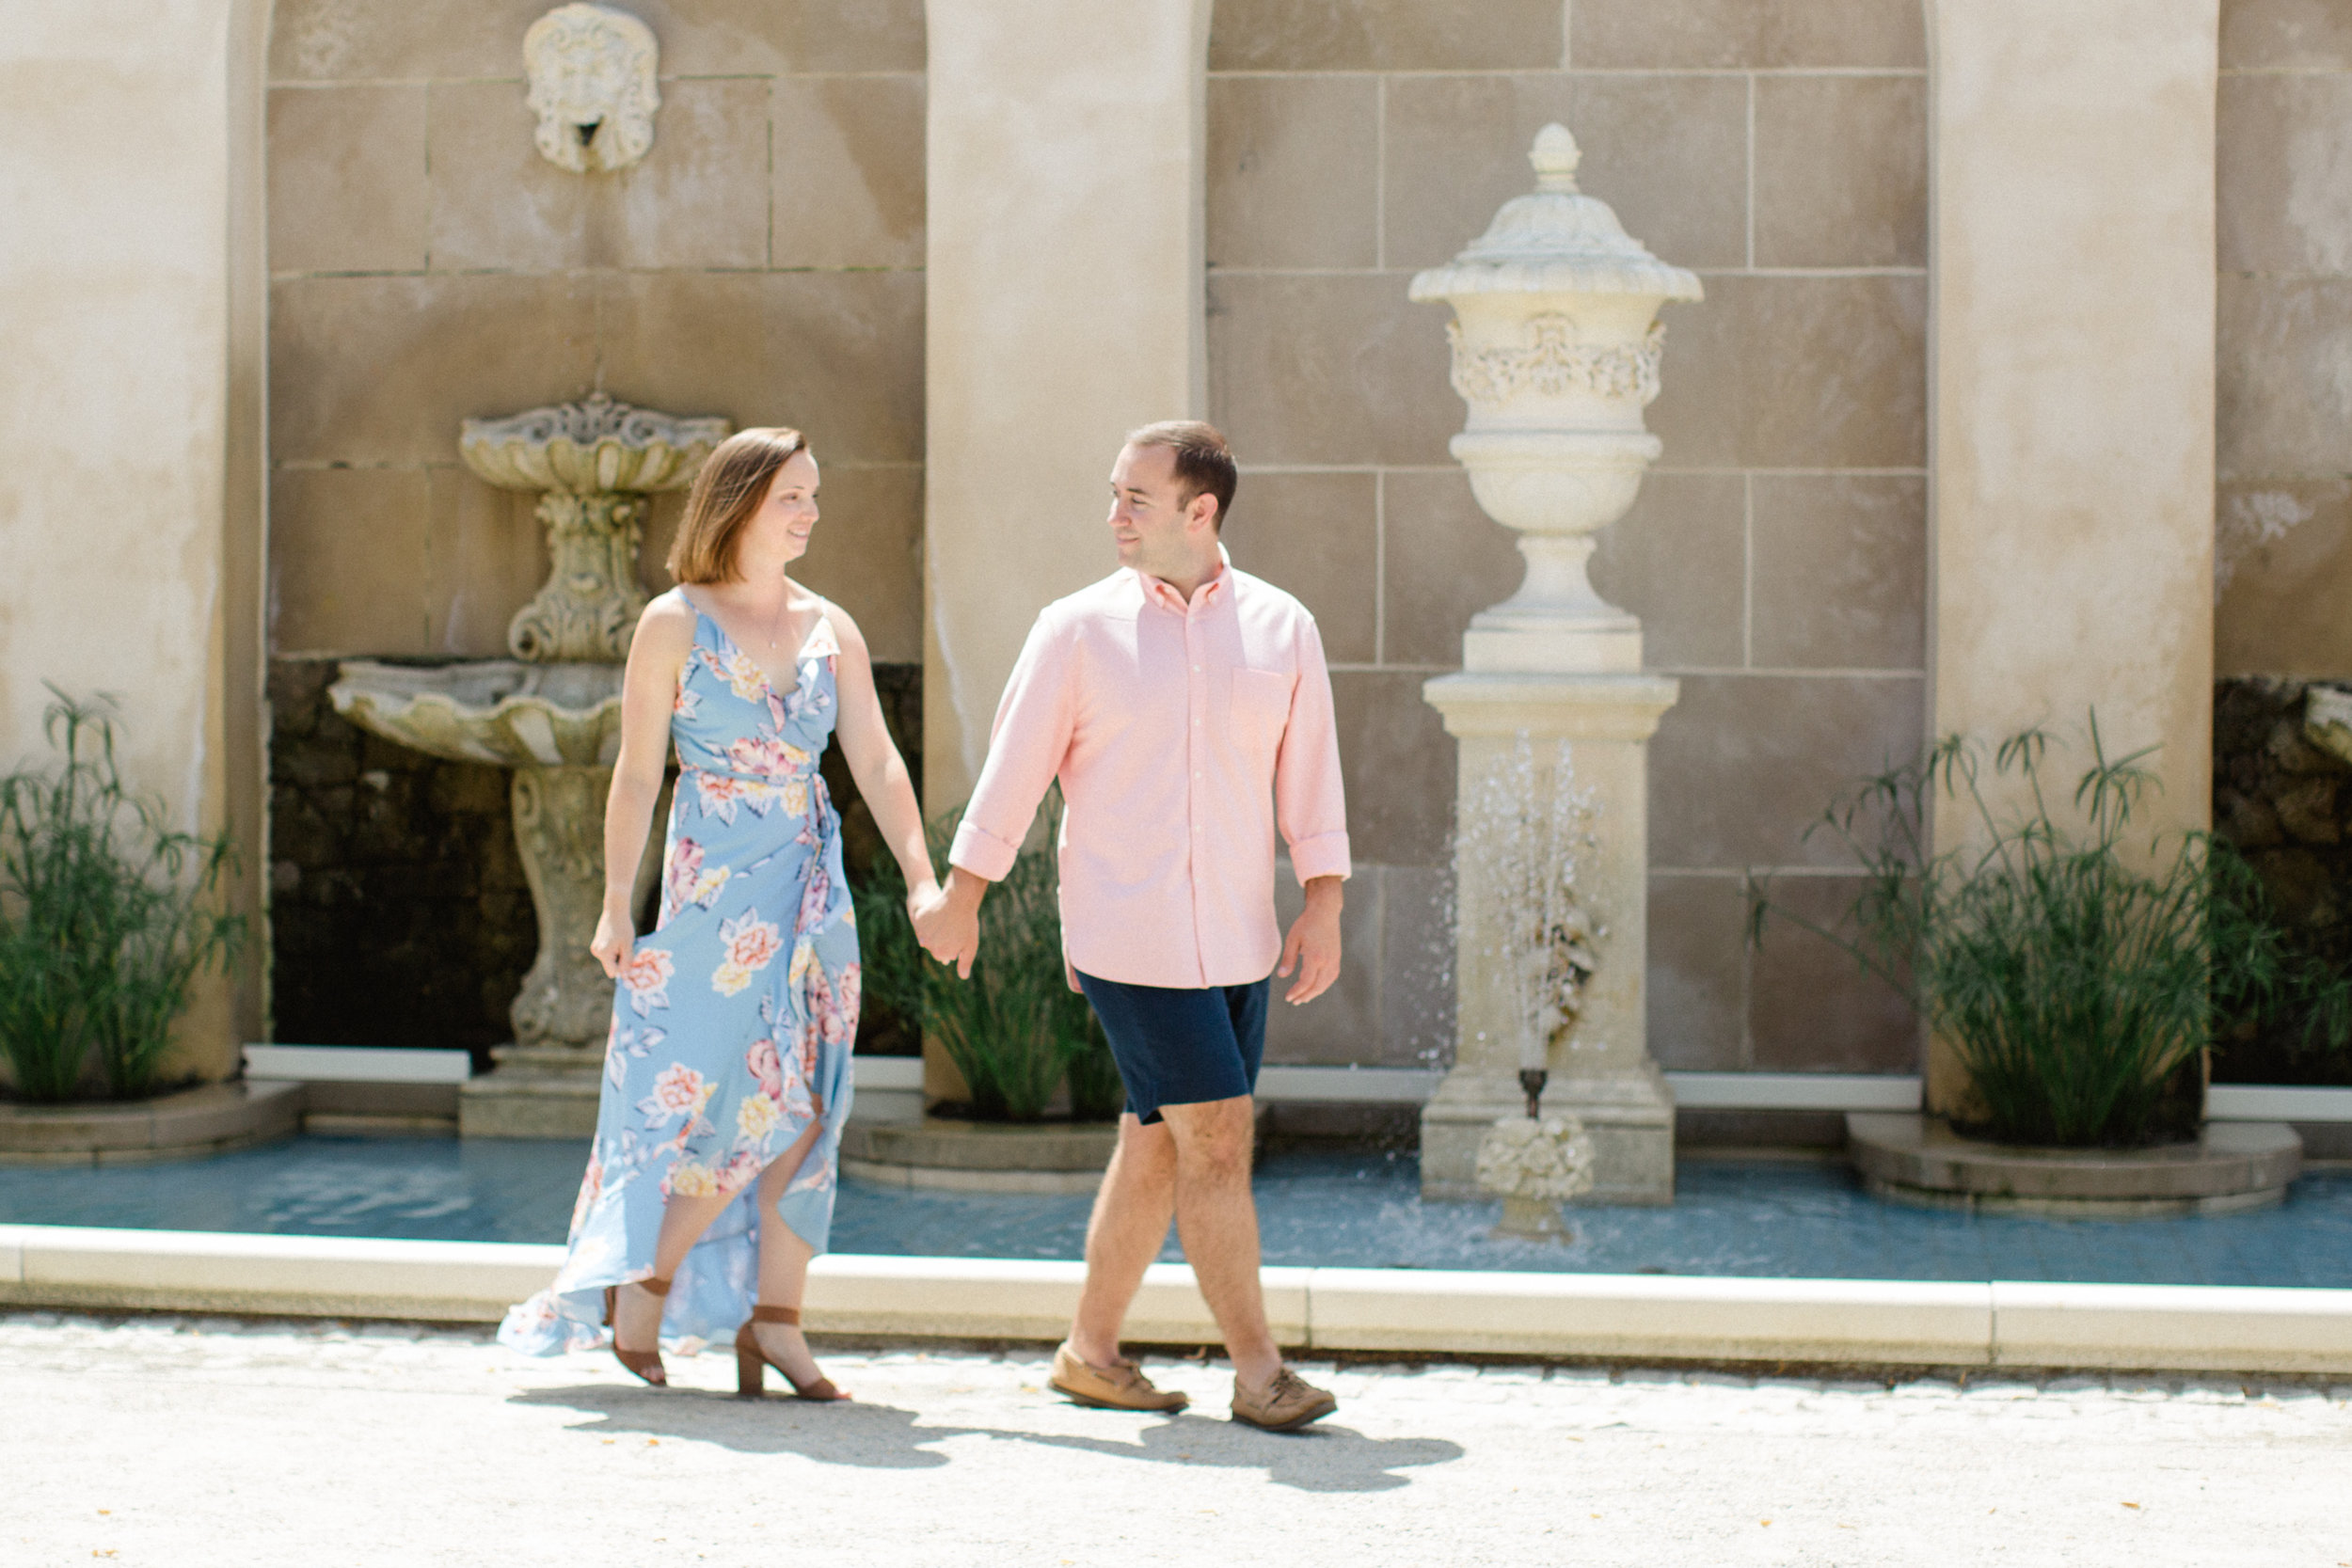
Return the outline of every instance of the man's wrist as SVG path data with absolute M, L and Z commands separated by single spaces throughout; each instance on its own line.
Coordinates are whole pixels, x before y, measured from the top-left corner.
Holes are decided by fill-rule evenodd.
M 951 907 L 965 912 L 976 911 L 981 902 L 990 884 L 987 879 L 961 865 L 951 865 L 944 890 Z
M 1335 874 L 1310 878 L 1304 885 L 1304 893 L 1307 903 L 1311 906 L 1328 903 L 1336 907 L 1343 902 L 1343 879 Z

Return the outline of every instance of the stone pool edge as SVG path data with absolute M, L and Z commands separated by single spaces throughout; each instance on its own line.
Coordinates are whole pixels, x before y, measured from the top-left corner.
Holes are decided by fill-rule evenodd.
M 1310 1352 L 1522 1355 L 1541 1358 L 2323 1374 L 2352 1371 L 2352 1291 L 2280 1288 L 1797 1279 L 1275 1267 L 1263 1271 L 1269 1316 L 1283 1344 Z M 0 1307 L 220 1313 L 488 1323 L 550 1279 L 564 1250 L 548 1244 L 383 1240 L 0 1225 Z M 1058 1340 L 1083 1277 L 1078 1262 L 832 1255 L 814 1265 L 806 1308 L 819 1333 L 950 1340 Z M 1130 1322 L 1138 1343 L 1213 1342 L 1216 1332 L 1184 1264 L 1153 1265 Z

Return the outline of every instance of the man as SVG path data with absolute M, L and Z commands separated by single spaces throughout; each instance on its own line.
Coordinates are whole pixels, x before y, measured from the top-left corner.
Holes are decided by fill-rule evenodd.
M 1069 1338 L 1057 1351 L 1051 1384 L 1081 1404 L 1174 1412 L 1186 1397 L 1158 1389 L 1119 1351 L 1122 1320 L 1172 1218 L 1234 1367 L 1233 1418 L 1269 1430 L 1291 1431 L 1332 1412 L 1337 1402 L 1284 1367 L 1264 1318 L 1251 1177 L 1254 1102 L 1272 973 L 1294 978 L 1284 1000 L 1300 1006 L 1326 990 L 1340 972 L 1342 885 L 1350 868 L 1331 696 L 1316 624 L 1292 595 L 1230 566 L 1218 539 L 1237 478 L 1226 440 L 1206 423 L 1168 420 L 1133 433 L 1113 467 L 1108 522 L 1121 571 L 1041 611 L 1000 702 L 988 758 L 952 847 L 949 884 L 920 923 L 924 946 L 968 976 L 985 885 L 1008 873 L 1047 787 L 1058 777 L 1066 804 L 1059 855 L 1065 953 L 1071 977 L 1101 1017 L 1127 1090 L 1127 1107 L 1088 1230 L 1086 1283 Z M 1273 903 L 1278 827 L 1306 892 L 1305 911 L 1283 939 Z

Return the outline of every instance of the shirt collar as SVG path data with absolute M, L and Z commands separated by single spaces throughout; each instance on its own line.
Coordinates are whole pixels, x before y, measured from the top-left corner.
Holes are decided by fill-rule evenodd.
M 1162 579 L 1136 568 L 1128 568 L 1138 582 L 1147 599 L 1180 613 L 1185 612 L 1189 607 L 1171 586 Z M 1218 573 L 1200 586 L 1197 602 L 1203 605 L 1209 603 L 1213 595 L 1224 589 L 1229 582 L 1232 563 L 1227 548 L 1220 542 L 1218 548 L 1220 565 Z

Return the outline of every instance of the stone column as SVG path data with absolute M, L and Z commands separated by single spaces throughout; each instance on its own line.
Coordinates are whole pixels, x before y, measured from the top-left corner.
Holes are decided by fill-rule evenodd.
M 927 0 L 928 38 L 925 804 L 934 812 L 961 802 L 977 774 L 999 694 L 1038 609 L 1115 569 L 1104 525 L 1108 474 L 1125 431 L 1155 419 L 1196 417 L 1205 410 L 1201 174 L 1209 0 L 1104 7 L 1096 0 Z
M 1208 0 L 1111 6 L 1096 0 L 928 0 L 925 788 L 928 813 L 961 804 L 978 773 L 998 697 L 1038 610 L 1116 568 L 1104 524 L 1108 474 L 1125 432 L 1144 422 L 1205 412 L 1202 210 Z M 936 1051 L 926 1051 L 932 1097 L 958 1094 L 953 1069 Z
M 1597 596 L 1584 572 L 1597 531 L 1626 514 L 1661 443 L 1644 428 L 1643 410 L 1660 390 L 1661 304 L 1702 295 L 1697 277 L 1649 256 L 1603 203 L 1578 191 L 1576 142 L 1556 123 L 1539 134 L 1530 155 L 1538 188 L 1503 205 L 1486 233 L 1447 266 L 1418 275 L 1411 297 L 1453 305 L 1454 387 L 1470 408 L 1467 427 L 1451 444 L 1484 511 L 1518 531 L 1529 571 L 1518 594 L 1474 617 L 1465 636 L 1463 672 L 1428 682 L 1424 693 L 1459 742 L 1456 831 L 1456 1062 L 1422 1117 L 1422 1186 L 1431 1197 L 1475 1197 L 1478 1146 L 1498 1119 L 1522 1111 L 1521 1070 L 1546 1071 L 1541 1110 L 1579 1117 L 1595 1145 L 1593 1202 L 1668 1203 L 1673 1196 L 1673 1101 L 1645 1048 L 1646 741 L 1678 693 L 1676 681 L 1644 673 L 1639 620 Z
M 2095 704 L 2104 737 L 2114 752 L 2153 745 L 2162 786 L 2149 827 L 2201 828 L 2208 824 L 2211 761 L 2215 383 L 2217 0 L 1946 0 L 1930 6 L 1933 156 L 1931 450 L 1934 564 L 1931 729 L 1993 738 L 2036 722 L 2077 730 Z M 1930 1110 L 1950 1112 L 1965 1085 L 1947 1050 L 1930 1049 Z M 1936 822 L 1939 846 L 1957 844 L 1970 824 L 1951 810 Z
M 0 141 L 0 187 L 8 193 L 0 254 L 0 319 L 8 323 L 8 352 L 0 357 L 0 417 L 11 442 L 0 499 L 0 768 L 50 756 L 41 727 L 49 680 L 76 695 L 119 694 L 125 773 L 163 801 L 173 828 L 231 832 L 244 862 L 234 897 L 254 924 L 236 976 L 201 978 L 165 1072 L 222 1079 L 238 1071 L 242 1042 L 261 1037 L 262 836 L 261 565 L 262 277 L 260 129 L 266 0 L 124 0 L 103 10 L 57 3 L 12 7 L 0 32 L 0 101 L 8 104 L 9 135 Z

